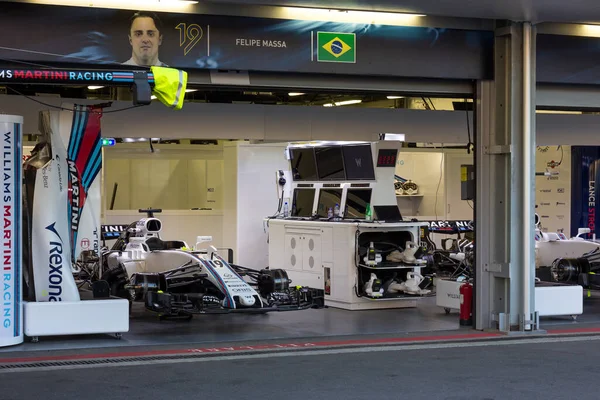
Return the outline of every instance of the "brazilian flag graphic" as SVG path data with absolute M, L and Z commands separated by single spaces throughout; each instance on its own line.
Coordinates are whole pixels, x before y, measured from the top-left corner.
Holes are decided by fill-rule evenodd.
M 352 63 L 356 63 L 356 37 L 354 33 L 317 32 L 317 42 L 318 52 L 317 61 L 322 62 L 329 62 Z

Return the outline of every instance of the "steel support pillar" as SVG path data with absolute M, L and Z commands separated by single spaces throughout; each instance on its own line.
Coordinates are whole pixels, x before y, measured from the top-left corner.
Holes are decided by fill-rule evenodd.
M 498 330 L 508 332 L 528 332 L 538 330 L 539 326 L 534 302 L 535 278 L 535 244 L 534 240 L 535 192 L 535 28 L 529 23 L 511 23 L 496 29 L 495 62 L 495 80 L 478 83 L 476 106 L 476 167 L 477 185 L 475 218 L 476 228 L 476 241 L 475 328 L 482 330 Z

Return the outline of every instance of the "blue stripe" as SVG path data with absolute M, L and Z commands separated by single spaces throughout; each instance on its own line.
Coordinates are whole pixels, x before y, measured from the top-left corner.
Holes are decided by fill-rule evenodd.
M 84 178 L 83 183 L 84 189 L 87 195 L 87 192 L 93 181 L 96 177 L 100 171 L 101 167 L 101 160 L 102 162 L 101 154 L 99 153 L 94 163 L 93 164 L 92 168 L 88 169 L 86 172 L 87 177 Z
M 71 161 L 76 162 L 83 140 L 89 117 L 89 112 L 85 106 L 78 106 L 75 112 L 80 115 L 80 119 L 79 124 L 72 133 L 73 145 L 73 149 L 72 153 L 69 157 Z M 72 214 L 72 207 L 69 201 L 68 206 L 68 214 L 70 230 L 72 231 L 72 259 L 76 259 L 76 249 L 78 234 L 77 230 L 73 230 L 71 226 Z M 81 213 L 81 206 L 80 208 L 80 215 Z
M 206 268 L 210 271 L 213 276 L 219 283 L 219 285 L 223 292 L 226 297 L 227 301 L 225 305 L 232 308 L 235 303 L 227 288 L 225 284 L 222 280 L 220 276 L 214 269 L 207 260 L 204 259 L 200 257 L 198 257 L 198 258 Z
M 241 280 L 245 282 L 243 278 L 239 275 L 237 273 L 229 264 L 229 263 L 224 260 L 219 254 L 216 254 L 216 256 L 219 260 L 220 261 L 231 270 L 231 272 Z
M 76 133 L 79 128 L 81 119 L 81 113 L 76 109 L 74 113 L 73 121 L 73 125 L 71 131 L 70 140 L 69 138 L 68 157 L 73 160 L 74 145 L 76 137 Z
M 15 276 L 14 281 L 14 303 L 15 307 L 14 318 L 14 337 L 20 336 L 20 308 L 19 310 L 21 291 L 22 259 L 20 246 L 22 224 L 19 217 L 20 216 L 21 180 L 21 170 L 22 150 L 21 141 L 20 124 L 14 123 L 14 130 L 13 144 L 14 148 L 14 175 L 15 185 L 13 201 L 14 201 L 14 227 L 15 237 L 13 238 L 14 248 L 14 252 L 13 265 L 15 265 L 13 272 Z M 21 229 L 16 229 L 18 225 Z M 19 268 L 16 267 L 18 263 Z
M 91 174 L 94 174 L 94 170 L 99 167 L 101 158 L 101 147 L 102 149 L 101 143 L 99 135 L 94 142 L 94 146 L 92 150 L 91 155 L 88 161 L 85 166 L 84 170 L 82 174 L 82 182 L 86 190 L 90 186 L 86 184 L 89 180 Z
M 84 122 L 86 113 L 77 106 L 75 113 L 79 116 L 78 117 L 77 125 L 72 127 L 71 135 L 71 139 L 70 144 L 72 145 L 68 155 L 69 159 L 74 161 L 76 157 L 77 150 L 79 141 L 79 132 L 81 132 L 84 127 Z
M 80 150 L 86 128 L 88 123 L 89 115 L 88 111 L 80 111 L 83 115 L 81 124 L 79 128 L 75 133 L 75 138 L 74 149 L 71 160 L 76 162 L 78 154 Z

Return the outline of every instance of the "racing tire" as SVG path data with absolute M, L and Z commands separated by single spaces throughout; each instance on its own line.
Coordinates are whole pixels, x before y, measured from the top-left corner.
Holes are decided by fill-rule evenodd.
M 126 299 L 131 303 L 133 299 L 132 296 L 131 291 L 126 288 L 126 286 L 128 283 L 128 279 L 127 272 L 123 264 L 119 263 L 119 265 L 110 269 L 103 274 L 103 279 L 109 283 L 110 289 L 110 295 L 113 296 Z M 130 309 L 131 312 L 131 306 Z

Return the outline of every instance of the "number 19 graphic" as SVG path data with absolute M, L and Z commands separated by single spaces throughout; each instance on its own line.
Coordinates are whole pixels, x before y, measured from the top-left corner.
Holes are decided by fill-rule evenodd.
M 181 23 L 175 28 L 180 31 L 180 47 L 184 47 L 184 55 L 187 55 L 197 44 L 201 40 L 203 36 L 203 31 L 201 27 L 196 24 L 192 24 L 188 25 L 185 23 Z

